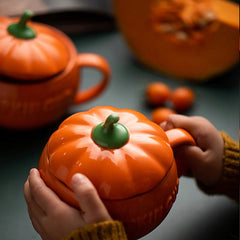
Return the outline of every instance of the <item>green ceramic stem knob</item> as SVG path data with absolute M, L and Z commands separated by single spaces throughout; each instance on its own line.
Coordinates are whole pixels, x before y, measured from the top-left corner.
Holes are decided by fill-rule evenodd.
M 17 38 L 24 39 L 32 39 L 36 37 L 36 34 L 33 29 L 27 26 L 26 25 L 27 21 L 33 16 L 33 14 L 30 10 L 26 10 L 21 17 L 20 21 L 16 23 L 14 23 L 8 26 L 8 32 L 12 35 Z
M 129 137 L 129 133 L 126 127 L 117 121 L 119 121 L 119 116 L 116 114 L 112 114 L 110 115 L 109 115 L 105 122 L 101 123 L 95 127 L 93 129 L 92 134 L 92 138 L 96 144 L 103 148 L 114 149 L 120 148 L 125 145 L 128 141 Z

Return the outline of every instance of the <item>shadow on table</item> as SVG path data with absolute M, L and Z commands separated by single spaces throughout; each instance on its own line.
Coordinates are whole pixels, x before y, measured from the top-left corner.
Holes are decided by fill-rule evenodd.
M 4 158 L 6 156 L 8 156 L 17 152 L 21 153 L 21 155 L 23 154 L 27 154 L 28 152 L 41 151 L 47 142 L 52 133 L 56 130 L 62 121 L 70 115 L 70 114 L 64 116 L 60 119 L 52 124 L 38 129 L 30 130 L 13 130 L 2 128 L 0 128 L 0 149 L 1 155 L 0 160 Z

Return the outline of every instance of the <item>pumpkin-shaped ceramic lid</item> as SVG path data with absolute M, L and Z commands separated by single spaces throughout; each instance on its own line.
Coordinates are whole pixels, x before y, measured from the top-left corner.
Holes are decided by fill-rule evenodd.
M 0 17 L 0 74 L 18 80 L 22 80 L 31 81 L 43 79 L 50 77 L 64 70 L 70 57 L 66 47 L 63 41 L 61 41 L 61 32 L 51 27 L 41 24 L 29 22 L 29 20 L 32 16 L 32 11 L 25 11 L 20 19 L 14 18 Z
M 174 156 L 167 136 L 163 130 L 156 124 L 149 120 L 141 113 L 128 109 L 118 109 L 111 107 L 96 107 L 84 112 L 77 113 L 68 118 L 60 125 L 58 130 L 53 133 L 46 146 L 48 166 L 48 170 L 52 176 L 70 189 L 72 189 L 71 182 L 72 176 L 76 173 L 83 173 L 92 181 L 102 199 L 117 200 L 124 199 L 148 192 L 158 185 L 164 178 L 174 162 Z

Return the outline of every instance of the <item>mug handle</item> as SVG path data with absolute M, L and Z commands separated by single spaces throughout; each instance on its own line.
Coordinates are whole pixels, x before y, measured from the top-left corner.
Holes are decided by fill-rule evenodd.
M 176 128 L 168 130 L 165 132 L 169 140 L 170 144 L 172 148 L 182 145 L 191 145 L 195 146 L 196 144 L 195 140 L 194 139 L 186 130 L 179 128 Z M 181 159 L 176 158 L 175 160 L 176 162 L 178 173 L 178 177 L 182 176 L 183 175 L 187 172 L 188 168 L 187 167 Z
M 74 100 L 74 104 L 77 104 L 85 102 L 94 98 L 100 94 L 106 87 L 109 81 L 110 77 L 110 68 L 108 63 L 104 58 L 99 55 L 91 53 L 85 53 L 81 54 L 77 55 L 76 63 L 78 68 L 80 69 L 83 67 L 90 67 L 95 68 L 101 71 L 103 75 L 102 79 L 100 79 L 100 82 L 84 90 L 77 93 Z
M 194 139 L 186 130 L 179 128 L 175 128 L 173 129 L 168 130 L 164 133 L 166 133 L 169 140 L 170 144 L 172 148 L 182 145 L 196 145 L 196 143 Z

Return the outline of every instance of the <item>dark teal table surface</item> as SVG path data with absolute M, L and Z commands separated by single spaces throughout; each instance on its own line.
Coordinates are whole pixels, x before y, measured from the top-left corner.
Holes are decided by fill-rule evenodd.
M 73 113 L 86 110 L 95 106 L 108 105 L 120 108 L 129 108 L 139 111 L 149 117 L 152 110 L 145 102 L 145 88 L 150 82 L 157 81 L 165 82 L 172 88 L 184 85 L 192 88 L 196 94 L 196 101 L 193 107 L 185 114 L 190 115 L 200 115 L 207 118 L 220 130 L 224 130 L 235 140 L 239 140 L 239 69 L 235 68 L 225 74 L 205 83 L 198 84 L 180 81 L 160 74 L 147 69 L 137 62 L 122 37 L 118 32 L 112 32 L 78 36 L 73 36 L 72 38 L 79 52 L 90 52 L 100 54 L 108 60 L 112 70 L 111 82 L 106 90 L 101 96 L 86 104 L 71 107 L 65 117 Z M 23 195 L 23 185 L 31 168 L 36 167 L 43 148 L 49 137 L 62 120 L 45 128 L 33 131 L 19 132 L 0 129 L 0 187 L 1 191 L 0 202 L 0 240 L 36 240 L 40 238 L 33 228 L 29 219 Z M 239 226 L 238 206 L 225 196 L 208 196 L 199 190 L 192 178 L 181 177 L 179 191 L 175 204 L 166 218 L 159 227 L 142 239 L 147 240 L 206 240 L 210 239 L 231 240 L 238 239 Z M 85 88 L 97 81 L 100 76 L 98 71 L 86 69 L 82 73 L 84 81 L 81 87 Z

